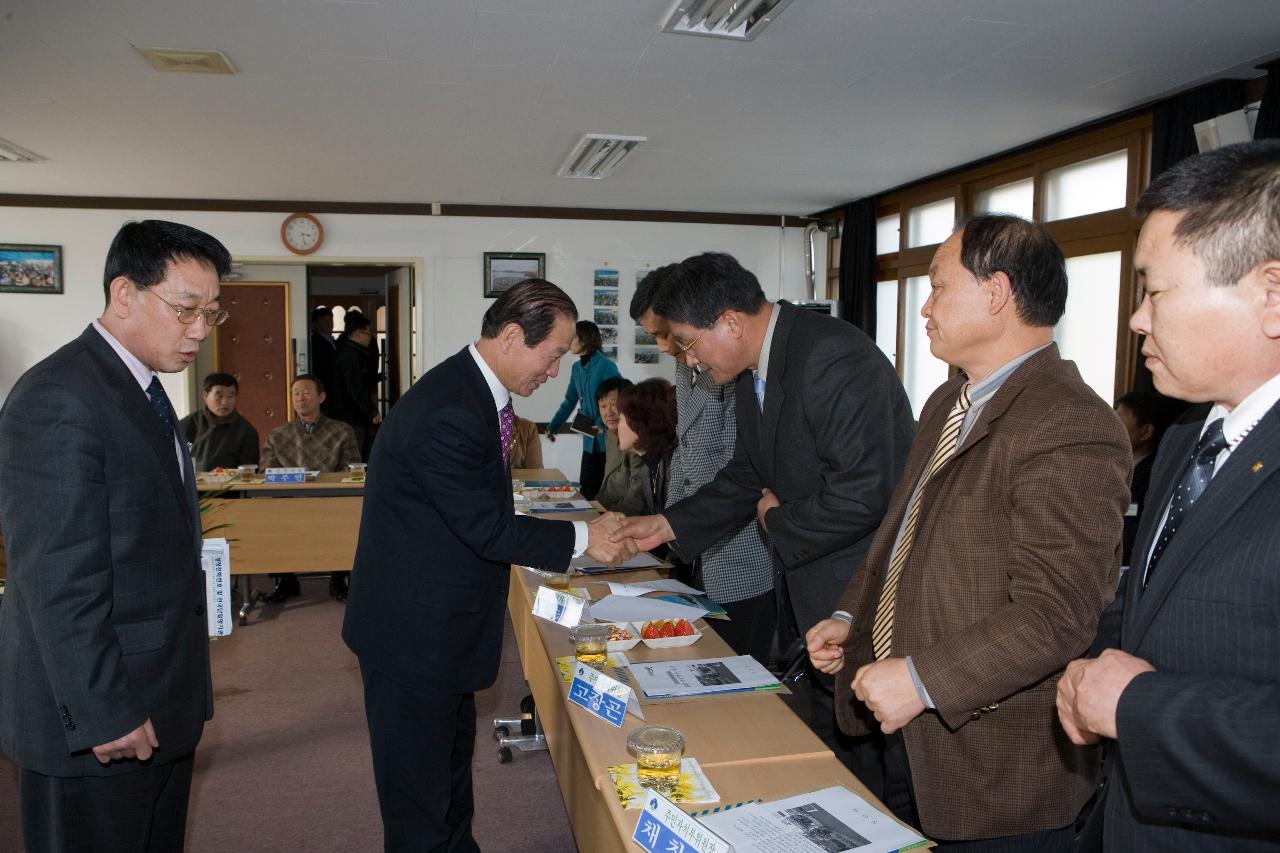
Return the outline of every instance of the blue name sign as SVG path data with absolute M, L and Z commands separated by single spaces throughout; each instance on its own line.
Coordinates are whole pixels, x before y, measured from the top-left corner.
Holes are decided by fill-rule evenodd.
M 732 853 L 734 848 L 697 820 L 684 812 L 661 794 L 650 791 L 632 836 L 632 840 L 651 853 Z
M 301 467 L 297 468 L 277 468 L 273 467 L 265 469 L 264 480 L 267 483 L 303 483 L 306 479 L 306 469 Z
M 609 723 L 617 728 L 621 728 L 627 710 L 627 699 L 604 692 L 595 684 L 580 677 L 576 672 L 570 685 L 569 701 L 583 708 L 593 715 Z M 579 664 L 579 671 L 585 667 Z

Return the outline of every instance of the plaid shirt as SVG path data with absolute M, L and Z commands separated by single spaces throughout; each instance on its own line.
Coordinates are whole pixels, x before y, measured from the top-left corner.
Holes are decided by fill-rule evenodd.
M 308 432 L 306 423 L 297 418 L 273 430 L 269 435 L 261 454 L 260 467 L 301 467 L 311 470 L 335 472 L 344 470 L 348 464 L 361 462 L 360 448 L 353 429 L 349 424 L 328 418 L 321 413 Z
M 695 492 L 711 480 L 733 456 L 736 439 L 735 389 L 733 383 L 718 385 L 704 375 L 691 385 L 692 369 L 677 362 L 675 380 L 677 403 L 679 444 L 672 458 L 666 506 L 670 506 Z M 774 588 L 772 546 L 753 516 L 742 527 L 720 539 L 700 554 L 696 577 L 709 595 L 718 602 L 735 602 L 763 594 Z M 686 560 L 698 556 L 685 554 Z

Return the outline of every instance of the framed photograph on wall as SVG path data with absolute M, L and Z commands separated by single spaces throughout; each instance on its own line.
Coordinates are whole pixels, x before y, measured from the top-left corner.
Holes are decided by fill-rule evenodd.
M 519 253 L 485 252 L 484 257 L 484 297 L 489 298 L 496 298 L 519 282 L 529 278 L 545 278 L 545 253 Z
M 36 293 L 63 294 L 62 259 L 61 246 L 46 245 L 0 244 L 0 293 Z

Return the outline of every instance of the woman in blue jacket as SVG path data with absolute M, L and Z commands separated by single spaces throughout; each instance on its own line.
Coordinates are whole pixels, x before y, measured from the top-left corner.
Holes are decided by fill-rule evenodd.
M 563 402 L 547 427 L 548 440 L 555 441 L 556 432 L 576 408 L 595 425 L 595 436 L 584 436 L 580 478 L 582 495 L 593 500 L 600 487 L 605 466 L 605 426 L 598 411 L 596 389 L 606 378 L 620 376 L 617 366 L 602 353 L 603 342 L 599 328 L 591 321 L 582 320 L 576 323 L 576 336 L 570 350 L 580 358 L 571 368 L 570 383 Z

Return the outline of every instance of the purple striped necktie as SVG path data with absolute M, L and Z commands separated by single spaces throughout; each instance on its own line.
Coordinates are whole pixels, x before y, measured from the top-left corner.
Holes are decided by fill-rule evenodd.
M 512 401 L 508 399 L 507 403 L 499 412 L 501 445 L 504 463 L 509 463 L 510 446 L 513 434 L 515 417 Z

